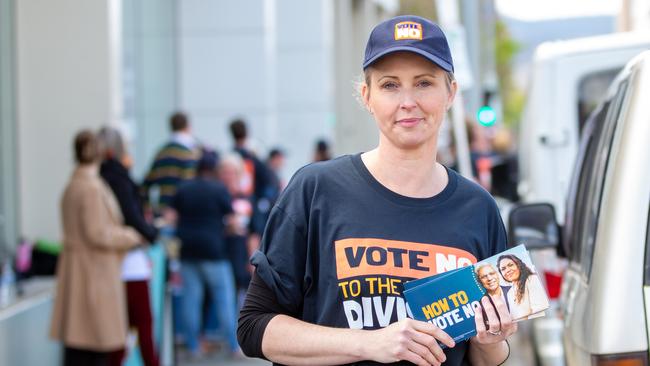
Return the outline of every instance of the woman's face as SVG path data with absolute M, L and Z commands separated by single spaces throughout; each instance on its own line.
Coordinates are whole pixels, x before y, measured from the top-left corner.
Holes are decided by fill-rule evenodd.
M 457 87 L 454 81 L 448 89 L 445 71 L 426 59 L 413 53 L 407 52 L 397 52 L 383 57 L 373 65 L 370 74 L 370 85 L 362 86 L 362 95 L 365 103 L 379 127 L 382 140 L 399 149 L 409 150 L 436 143 L 439 129 L 445 114 L 452 103 Z
M 514 282 L 518 280 L 520 276 L 520 271 L 515 262 L 509 258 L 505 258 L 500 261 L 499 266 L 501 272 L 505 280 L 510 282 Z

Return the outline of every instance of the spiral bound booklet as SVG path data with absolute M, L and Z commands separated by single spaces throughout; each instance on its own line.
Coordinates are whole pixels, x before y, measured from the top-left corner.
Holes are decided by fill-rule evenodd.
M 518 321 L 544 315 L 544 311 L 549 307 L 549 300 L 545 289 L 524 245 L 519 245 L 470 266 L 460 268 L 432 276 L 404 283 L 404 296 L 415 319 L 432 323 L 444 330 L 457 342 L 465 340 L 477 334 L 474 318 L 476 309 L 481 309 L 480 303 L 481 298 L 488 295 L 492 297 L 501 296 L 507 307 L 513 320 Z

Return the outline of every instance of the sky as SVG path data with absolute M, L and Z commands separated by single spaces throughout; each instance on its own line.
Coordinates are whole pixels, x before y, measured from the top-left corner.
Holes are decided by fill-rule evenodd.
M 618 12 L 621 4 L 621 0 L 495 0 L 496 9 L 501 19 L 505 23 L 512 38 L 519 43 L 520 49 L 513 59 L 514 82 L 524 91 L 529 81 L 529 67 L 536 47 L 543 42 L 585 37 L 615 32 Z
M 535 21 L 551 19 L 566 18 L 585 16 L 612 15 L 617 13 L 621 5 L 621 0 L 518 0 L 495 0 L 497 10 L 500 14 L 525 21 Z

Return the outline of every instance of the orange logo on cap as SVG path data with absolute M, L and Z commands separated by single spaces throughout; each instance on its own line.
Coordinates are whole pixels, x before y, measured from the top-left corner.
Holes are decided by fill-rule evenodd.
M 423 33 L 422 29 L 422 25 L 420 23 L 409 21 L 404 22 L 400 22 L 395 25 L 395 31 L 394 36 L 395 40 L 405 40 L 409 39 L 422 40 Z

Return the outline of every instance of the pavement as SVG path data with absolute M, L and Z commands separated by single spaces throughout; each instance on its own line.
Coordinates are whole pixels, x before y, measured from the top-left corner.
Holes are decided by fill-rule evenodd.
M 213 366 L 217 365 L 234 366 L 270 366 L 271 363 L 263 360 L 257 359 L 246 358 L 236 359 L 232 359 L 223 354 L 216 354 L 209 357 L 206 357 L 200 360 L 192 361 L 185 361 L 179 360 L 179 365 L 184 366 Z

